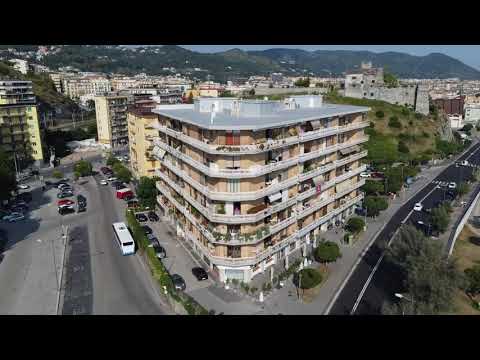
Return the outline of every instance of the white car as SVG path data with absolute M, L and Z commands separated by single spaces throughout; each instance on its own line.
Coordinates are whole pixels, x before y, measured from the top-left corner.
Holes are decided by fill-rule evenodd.
M 370 178 L 371 176 L 371 174 L 366 172 L 362 172 L 361 174 L 360 172 L 360 177 L 365 178 Z
M 448 188 L 451 189 L 456 189 L 456 184 L 455 182 L 451 182 L 448 184 Z
M 108 182 L 105 180 L 101 180 L 100 183 L 102 185 L 108 185 Z
M 25 218 L 23 214 L 16 212 L 14 212 L 8 215 L 3 217 L 2 220 L 10 222 L 15 222 L 21 220 L 22 220 Z
M 461 165 L 464 166 L 468 166 L 469 164 L 470 163 L 466 160 L 465 160 L 461 162 Z
M 29 189 L 30 187 L 29 185 L 21 184 L 17 186 L 19 187 L 17 188 L 24 190 Z
M 413 209 L 415 211 L 422 211 L 423 207 L 424 206 L 420 203 L 416 203 Z
M 108 181 L 112 182 L 117 180 L 117 178 L 115 177 L 111 177 L 107 179 Z

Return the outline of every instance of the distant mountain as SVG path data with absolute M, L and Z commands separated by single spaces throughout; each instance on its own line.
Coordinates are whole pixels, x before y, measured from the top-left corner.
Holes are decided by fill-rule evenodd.
M 395 52 L 375 53 L 367 51 L 334 51 L 320 50 L 311 52 L 297 49 L 272 49 L 261 51 L 245 51 L 236 49 L 215 53 L 198 53 L 175 45 L 134 47 L 112 46 L 65 45 L 60 47 L 60 52 L 46 54 L 40 62 L 54 69 L 59 67 L 70 66 L 85 71 L 131 74 L 143 72 L 154 75 L 172 73 L 167 68 L 175 68 L 174 72 L 188 75 L 202 80 L 208 77 L 218 81 L 225 81 L 233 77 L 255 75 L 267 75 L 273 72 L 281 72 L 287 75 L 305 76 L 309 75 L 322 76 L 334 75 L 340 76 L 347 70 L 358 68 L 362 61 L 371 61 L 374 66 L 380 66 L 402 78 L 443 78 L 480 79 L 480 71 L 466 65 L 458 60 L 443 54 L 435 53 L 424 56 L 416 56 Z M 31 50 L 35 46 L 12 46 L 0 45 L 1 57 L 20 57 L 6 52 L 6 48 L 13 48 L 19 51 Z

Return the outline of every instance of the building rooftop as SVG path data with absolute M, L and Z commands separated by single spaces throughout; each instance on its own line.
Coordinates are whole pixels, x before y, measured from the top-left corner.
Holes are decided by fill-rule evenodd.
M 331 117 L 340 116 L 369 111 L 368 107 L 322 103 L 322 96 L 293 96 L 283 101 L 253 100 L 242 100 L 235 98 L 201 98 L 196 100 L 195 104 L 169 105 L 160 105 L 152 112 L 203 128 L 213 130 L 261 130 L 271 128 L 288 126 L 293 124 Z

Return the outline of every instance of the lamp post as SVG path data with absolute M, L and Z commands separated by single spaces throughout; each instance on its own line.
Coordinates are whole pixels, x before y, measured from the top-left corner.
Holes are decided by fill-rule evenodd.
M 410 298 L 403 296 L 405 295 L 398 293 L 393 294 L 398 298 L 402 300 L 404 300 L 412 303 L 413 307 L 414 305 L 414 301 L 412 297 L 412 299 L 408 299 Z M 402 315 L 405 315 L 404 310 L 403 304 L 402 306 Z

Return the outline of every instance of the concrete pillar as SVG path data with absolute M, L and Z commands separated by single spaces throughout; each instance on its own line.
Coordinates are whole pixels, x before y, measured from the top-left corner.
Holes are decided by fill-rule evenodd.
M 262 261 L 261 266 L 261 270 L 263 274 L 265 271 L 265 261 L 266 260 Z

